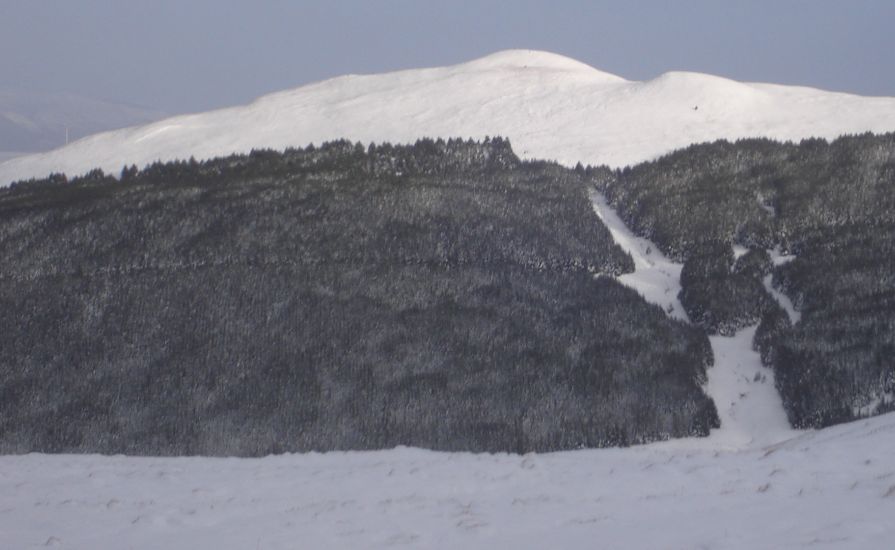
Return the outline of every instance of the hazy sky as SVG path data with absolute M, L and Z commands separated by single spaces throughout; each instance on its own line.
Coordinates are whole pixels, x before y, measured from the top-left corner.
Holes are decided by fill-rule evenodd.
M 669 70 L 695 70 L 743 80 L 798 84 L 863 94 L 895 96 L 895 2 L 888 0 L 755 0 L 553 1 L 299 0 L 0 0 L 0 84 L 49 91 L 63 91 L 177 112 L 200 110 L 246 102 L 259 95 L 347 73 L 367 73 L 461 62 L 506 48 L 535 48 L 560 53 L 629 79 L 649 79 Z

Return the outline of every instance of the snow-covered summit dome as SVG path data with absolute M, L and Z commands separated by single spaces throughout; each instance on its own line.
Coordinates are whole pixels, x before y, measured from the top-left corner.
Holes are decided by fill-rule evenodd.
M 445 67 L 340 77 L 265 96 L 247 105 L 167 119 L 152 124 L 95 135 L 47 153 L 11 159 L 0 165 L 0 185 L 59 171 L 75 176 L 96 167 L 115 174 L 125 165 L 143 165 L 159 160 L 214 157 L 259 148 L 280 149 L 343 138 L 363 142 L 407 143 L 423 137 L 508 137 L 521 157 L 551 159 L 571 166 L 578 162 L 622 166 L 638 163 L 696 142 L 753 137 L 797 140 L 808 137 L 832 138 L 848 133 L 895 131 L 895 98 L 868 98 L 801 87 L 744 83 L 700 73 L 670 72 L 647 82 L 631 82 L 561 55 L 532 50 L 507 50 L 465 63 Z

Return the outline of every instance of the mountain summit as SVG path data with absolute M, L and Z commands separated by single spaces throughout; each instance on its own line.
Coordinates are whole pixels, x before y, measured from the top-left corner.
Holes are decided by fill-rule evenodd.
M 561 55 L 529 50 L 508 50 L 458 65 L 371 75 L 348 75 L 262 97 L 247 105 L 167 119 L 156 123 L 91 136 L 52 152 L 13 159 L 0 165 L 0 184 L 62 171 L 72 176 L 99 167 L 116 174 L 124 165 L 191 157 L 208 158 L 259 148 L 281 149 L 342 138 L 364 142 L 411 142 L 422 136 L 463 137 L 507 136 L 523 158 L 545 158 L 569 165 L 579 162 L 624 167 L 697 142 L 746 137 L 765 137 L 793 141 L 808 137 L 833 138 L 843 134 L 895 130 L 895 98 L 869 98 L 802 87 L 744 83 L 699 73 L 669 72 L 647 82 L 631 82 Z

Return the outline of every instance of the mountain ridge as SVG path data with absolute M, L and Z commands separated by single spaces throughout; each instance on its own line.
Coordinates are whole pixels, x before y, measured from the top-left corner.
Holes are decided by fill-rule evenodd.
M 620 167 L 651 159 L 692 143 L 750 137 L 767 137 L 783 141 L 815 137 L 831 139 L 843 134 L 895 131 L 895 98 L 870 98 L 803 87 L 745 83 L 699 73 L 672 71 L 645 82 L 631 82 L 561 55 L 529 50 L 508 50 L 456 65 L 369 75 L 347 75 L 263 96 L 246 105 L 165 119 L 155 123 L 90 136 L 53 152 L 12 159 L 0 165 L 0 185 L 57 172 L 78 175 L 97 167 L 115 174 L 125 165 L 189 158 L 206 159 L 258 148 L 282 149 L 345 138 L 364 143 L 376 142 L 411 143 L 422 137 L 482 137 L 498 135 L 509 137 L 522 158 L 544 158 L 569 166 L 578 162 Z

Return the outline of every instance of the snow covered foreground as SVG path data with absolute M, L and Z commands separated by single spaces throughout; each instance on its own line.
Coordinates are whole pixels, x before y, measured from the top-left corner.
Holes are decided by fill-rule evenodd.
M 630 448 L 529 455 L 442 453 L 403 448 L 383 451 L 273 456 L 261 459 L 161 458 L 26 455 L 0 457 L 0 547 L 12 549 L 44 548 L 111 549 L 258 549 L 459 548 L 469 549 L 622 548 L 665 549 L 892 548 L 895 524 L 895 413 L 805 434 L 781 444 L 763 449 L 731 452 L 693 449 L 687 440 Z
M 282 148 L 345 138 L 362 142 L 412 142 L 421 137 L 509 137 L 517 153 L 526 158 L 552 159 L 571 166 L 577 162 L 615 166 L 631 165 L 696 142 L 762 136 L 791 141 L 813 136 L 832 138 L 848 133 L 895 131 L 895 98 L 868 98 L 801 87 L 743 83 L 699 73 L 669 72 L 647 82 L 632 82 L 554 53 L 512 49 L 456 66 L 360 76 L 349 75 L 263 97 L 248 105 L 168 119 L 153 124 L 96 135 L 49 153 L 12 159 L 0 165 L 0 184 L 61 171 L 73 176 L 97 167 L 116 175 L 126 163 L 141 166 L 156 160 L 214 157 L 259 148 Z

